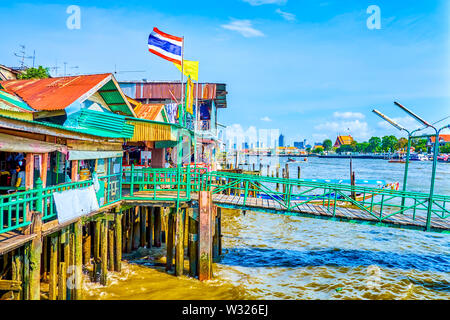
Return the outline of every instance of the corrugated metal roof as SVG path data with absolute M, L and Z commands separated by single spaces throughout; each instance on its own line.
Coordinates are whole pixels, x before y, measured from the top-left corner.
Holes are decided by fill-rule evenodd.
M 164 104 L 139 104 L 134 110 L 139 118 L 150 120 L 158 120 L 156 119 L 164 107 Z
M 445 142 L 447 143 L 450 142 L 450 134 L 440 134 L 439 137 L 439 141 L 440 143 Z M 433 144 L 435 141 L 435 136 L 431 136 L 430 139 L 430 140 Z
M 5 109 L 13 111 L 28 112 L 30 113 L 35 111 L 31 108 L 24 102 L 19 98 L 18 97 L 11 94 L 2 90 L 0 90 L 0 109 L 3 105 Z
M 150 82 L 119 82 L 119 84 L 126 94 L 128 96 L 134 99 L 167 100 L 173 100 L 177 98 L 178 102 L 181 98 L 181 83 L 174 81 L 152 81 Z M 199 99 L 204 100 L 215 100 L 216 106 L 220 108 L 226 108 L 226 97 L 227 93 L 225 84 L 211 83 L 200 83 L 198 89 L 199 95 Z M 194 86 L 194 100 L 197 96 L 197 88 Z
M 116 134 L 110 131 L 98 130 L 87 128 L 70 128 L 66 127 L 56 124 L 47 122 L 30 120 L 19 119 L 3 115 L 0 115 L 0 118 L 2 118 L 19 121 L 35 125 L 39 125 L 56 129 L 64 130 L 70 132 L 81 133 L 94 136 L 105 138 L 124 138 L 120 134 Z
M 0 83 L 5 89 L 19 96 L 30 106 L 36 110 L 61 110 L 67 107 L 96 86 L 103 81 L 111 77 L 111 74 L 100 74 L 96 75 L 85 75 L 43 79 L 21 80 L 4 81 Z
M 102 132 L 105 134 L 109 134 L 114 137 L 127 138 L 131 138 L 133 135 L 134 129 L 133 125 L 127 124 L 124 116 L 118 115 L 108 112 L 100 112 L 87 109 L 83 109 L 77 116 L 77 129 L 84 129 L 93 130 L 98 133 Z

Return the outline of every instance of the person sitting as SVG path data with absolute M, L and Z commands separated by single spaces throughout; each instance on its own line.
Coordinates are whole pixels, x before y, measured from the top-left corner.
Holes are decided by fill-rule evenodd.
M 17 191 L 18 188 L 25 188 L 25 173 L 24 168 L 19 165 L 17 165 L 15 171 L 12 176 L 11 182 L 11 186 L 15 188 L 15 189 L 8 190 L 8 193 L 12 193 Z

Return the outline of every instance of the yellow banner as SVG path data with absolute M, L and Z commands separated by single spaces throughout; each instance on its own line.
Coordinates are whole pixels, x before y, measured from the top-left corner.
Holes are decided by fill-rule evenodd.
M 186 85 L 186 111 L 193 115 L 193 111 L 194 93 L 194 84 L 189 76 Z
M 184 60 L 183 64 L 184 66 L 183 73 L 188 77 L 190 76 L 194 81 L 198 81 L 198 77 L 199 63 L 198 61 L 194 61 Z M 174 62 L 174 64 L 181 73 L 182 70 L 181 65 L 175 64 Z

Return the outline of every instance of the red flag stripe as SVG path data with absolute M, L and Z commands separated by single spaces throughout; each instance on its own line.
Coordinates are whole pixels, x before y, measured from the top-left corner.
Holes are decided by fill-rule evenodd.
M 162 58 L 177 64 L 181 65 L 181 61 L 179 60 L 168 57 L 152 49 L 149 49 L 150 52 Z
M 183 40 L 183 38 L 178 37 L 165 33 L 161 31 L 155 27 L 154 27 L 153 31 L 159 34 L 160 34 L 160 35 L 173 40 L 180 41 L 182 42 Z

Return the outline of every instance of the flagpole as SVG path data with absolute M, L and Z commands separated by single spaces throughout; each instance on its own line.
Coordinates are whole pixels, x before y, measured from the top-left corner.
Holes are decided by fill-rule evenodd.
M 194 159 L 195 165 L 197 165 L 197 141 L 198 123 L 199 119 L 198 118 L 198 113 L 199 109 L 198 98 L 199 80 L 198 76 L 197 75 L 196 92 L 196 108 L 194 118 L 194 138 L 195 136 L 194 145 L 195 146 L 194 151 L 195 152 Z
M 181 66 L 182 70 L 181 75 L 181 109 L 179 113 L 179 118 L 181 127 L 182 126 L 184 126 L 183 118 L 184 114 L 183 105 L 184 107 L 184 89 L 183 91 L 184 85 L 184 35 L 182 38 L 182 55 Z M 177 153 L 178 153 L 177 167 L 180 167 L 182 164 L 182 154 L 183 156 L 182 149 L 182 135 L 178 134 L 178 142 L 177 149 L 179 149 Z M 183 128 L 180 128 L 179 132 L 180 134 L 180 130 Z

